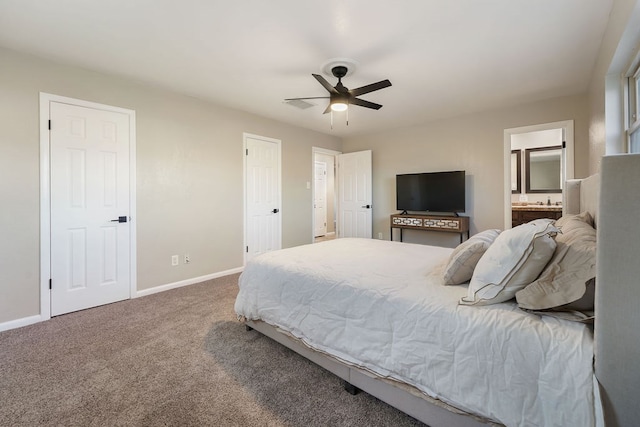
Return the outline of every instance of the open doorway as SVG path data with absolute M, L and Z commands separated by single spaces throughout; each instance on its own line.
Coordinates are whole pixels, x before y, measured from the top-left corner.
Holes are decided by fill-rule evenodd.
M 568 179 L 574 178 L 574 144 L 573 121 L 569 120 L 509 129 L 504 130 L 504 228 L 511 228 L 514 223 L 513 209 L 520 210 L 520 206 L 533 205 L 552 205 L 561 211 L 564 183 Z
M 313 147 L 312 152 L 313 177 L 312 194 L 313 207 L 312 212 L 312 241 L 317 242 L 336 238 L 336 186 L 335 171 L 336 157 L 341 152 L 315 147 Z

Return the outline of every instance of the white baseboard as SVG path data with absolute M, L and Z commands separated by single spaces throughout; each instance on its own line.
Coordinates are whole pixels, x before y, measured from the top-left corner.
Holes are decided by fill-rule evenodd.
M 151 288 L 138 291 L 132 298 L 135 298 L 153 294 L 185 286 L 194 284 L 213 279 L 233 274 L 242 272 L 245 267 L 239 267 L 233 269 L 188 279 L 176 282 L 158 286 Z
M 137 293 L 130 298 L 135 298 L 153 294 L 205 281 L 233 274 L 243 272 L 244 266 L 232 269 L 184 280 L 147 289 L 135 292 Z M 35 315 L 18 319 L 0 323 L 0 332 L 1 332 L 26 326 L 48 320 L 50 319 L 39 315 Z
M 40 322 L 49 319 L 45 319 L 40 315 L 35 315 L 1 323 L 0 324 L 0 332 L 18 328 L 26 326 Z

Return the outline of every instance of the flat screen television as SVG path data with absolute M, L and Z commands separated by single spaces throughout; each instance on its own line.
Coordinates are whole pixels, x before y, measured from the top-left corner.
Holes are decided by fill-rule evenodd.
M 396 175 L 396 193 L 397 209 L 404 212 L 410 211 L 451 212 L 456 213 L 465 211 L 465 171 L 448 171 L 444 172 L 436 172 L 405 174 Z

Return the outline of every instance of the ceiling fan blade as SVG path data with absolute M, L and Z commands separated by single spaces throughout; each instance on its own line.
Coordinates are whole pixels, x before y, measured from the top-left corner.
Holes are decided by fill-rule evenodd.
M 373 109 L 378 110 L 382 107 L 382 105 L 367 101 L 356 98 L 352 98 L 349 102 L 350 104 Z
M 323 113 L 323 114 L 327 114 L 327 113 L 331 112 L 331 103 L 329 103 L 329 104 Z
M 338 93 L 336 89 L 323 77 L 320 75 L 316 74 L 312 74 L 312 75 L 328 92 L 333 93 Z
M 312 97 L 294 98 L 289 98 L 283 100 L 285 101 L 301 100 L 312 99 L 328 99 L 331 97 L 327 96 L 323 96 L 325 97 Z
M 375 91 L 391 86 L 391 82 L 387 79 L 379 82 L 360 87 L 355 89 L 349 90 L 349 92 L 353 97 L 358 96 Z

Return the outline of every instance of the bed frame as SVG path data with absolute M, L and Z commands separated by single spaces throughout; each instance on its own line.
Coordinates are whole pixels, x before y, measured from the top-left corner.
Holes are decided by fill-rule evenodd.
M 457 409 L 440 401 L 431 398 L 414 387 L 395 381 L 384 379 L 374 375 L 365 370 L 346 364 L 327 354 L 313 350 L 305 345 L 300 341 L 286 334 L 269 324 L 259 321 L 246 320 L 246 324 L 249 329 L 254 329 L 294 351 L 344 380 L 344 389 L 353 395 L 362 390 L 377 398 L 432 427 L 447 426 L 474 427 L 490 425 L 495 425 Z
M 636 425 L 640 419 L 640 406 L 636 402 L 640 389 L 640 301 L 640 223 L 633 222 L 640 217 L 640 155 L 619 155 L 603 157 L 601 173 L 585 179 L 568 181 L 564 193 L 564 213 L 590 212 L 597 224 L 598 252 L 597 256 L 595 342 L 595 370 L 603 405 L 605 424 L 610 427 Z M 344 363 L 326 354 L 311 349 L 296 339 L 263 322 L 247 321 L 247 329 L 254 329 L 293 350 L 344 380 L 346 390 L 352 393 L 362 390 L 432 427 L 459 426 L 457 427 L 496 425 L 489 421 L 473 416 L 427 396 L 415 388 L 398 382 L 377 377 L 367 371 Z

